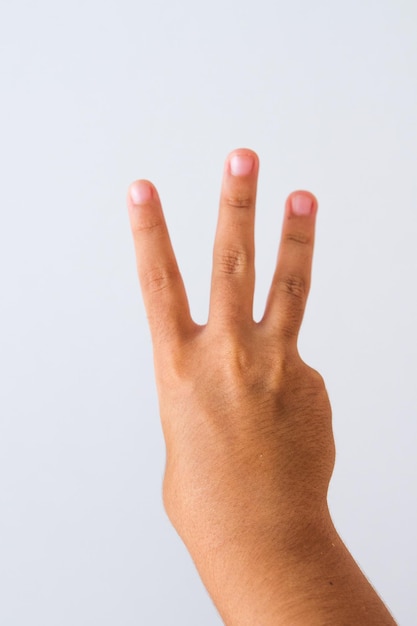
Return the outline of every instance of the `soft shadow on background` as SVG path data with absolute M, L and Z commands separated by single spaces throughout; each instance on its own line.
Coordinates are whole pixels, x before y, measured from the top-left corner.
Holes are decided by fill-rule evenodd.
M 417 103 L 417 6 L 414 1 L 258 1 L 164 2 L 79 0 L 70 2 L 3 0 L 0 9 L 0 212 L 1 325 L 0 336 L 0 623 L 9 626 L 134 626 L 147 624 L 169 626 L 213 626 L 221 623 L 182 544 L 166 520 L 161 501 L 164 450 L 153 378 L 150 341 L 138 288 L 125 204 L 127 185 L 137 177 L 150 178 L 159 188 L 197 322 L 206 320 L 211 255 L 223 161 L 229 150 L 244 146 L 257 150 L 261 161 L 257 223 L 257 276 L 256 317 L 260 316 L 274 264 L 285 198 L 293 189 L 308 188 L 318 196 L 320 207 L 313 285 L 300 345 L 302 357 L 325 376 L 333 406 L 338 458 L 330 496 L 333 518 L 343 538 L 402 626 L 416 624 L 416 437 Z

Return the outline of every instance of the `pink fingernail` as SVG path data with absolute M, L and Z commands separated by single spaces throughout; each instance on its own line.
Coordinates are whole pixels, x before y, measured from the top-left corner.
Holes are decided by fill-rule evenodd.
M 254 160 L 252 156 L 248 155 L 234 155 L 230 160 L 230 170 L 232 175 L 237 176 L 245 176 L 251 173 L 254 165 Z
M 130 194 L 133 204 L 138 205 L 143 204 L 150 201 L 153 197 L 153 189 L 151 185 L 145 181 L 137 181 L 133 183 L 130 189 Z
M 293 214 L 299 216 L 307 216 L 311 214 L 313 207 L 313 201 L 311 197 L 305 194 L 299 193 L 292 196 L 291 201 L 291 206 Z

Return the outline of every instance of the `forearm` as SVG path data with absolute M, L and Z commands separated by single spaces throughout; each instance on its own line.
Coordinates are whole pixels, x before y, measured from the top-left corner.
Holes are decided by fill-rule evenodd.
M 213 559 L 205 559 L 201 573 L 204 581 L 224 621 L 227 626 L 331 626 L 394 626 L 394 620 L 342 542 L 329 517 L 320 523 L 308 524 L 298 531 L 292 526 L 278 537 L 272 537 L 263 543 L 252 538 L 219 549 Z

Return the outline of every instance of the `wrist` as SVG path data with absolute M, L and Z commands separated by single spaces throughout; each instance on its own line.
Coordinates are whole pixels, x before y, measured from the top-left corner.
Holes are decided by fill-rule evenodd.
M 256 619 L 257 615 L 263 616 L 262 625 L 276 624 L 288 606 L 288 598 L 297 598 L 294 590 L 302 576 L 308 576 L 312 573 L 306 571 L 306 563 L 313 564 L 319 562 L 323 554 L 327 554 L 334 549 L 336 533 L 326 507 L 320 514 L 296 516 L 290 514 L 276 523 L 255 531 L 251 528 L 240 528 L 239 533 L 232 538 L 224 537 L 223 542 L 218 536 L 215 543 L 200 545 L 191 552 L 203 581 L 227 626 L 253 625 L 260 623 Z
M 274 626 L 278 624 L 296 626 L 322 626 L 328 624 L 339 626 L 346 623 L 367 626 L 395 626 L 394 620 L 347 550 L 334 527 L 327 509 L 320 514 L 296 520 L 291 524 L 281 525 L 278 531 L 272 528 L 270 534 L 254 537 L 243 533 L 233 541 L 219 545 L 202 559 L 197 558 L 196 563 L 204 582 L 226 626 Z
M 328 513 L 317 516 L 295 520 L 290 518 L 276 526 L 265 529 L 254 536 L 251 531 L 242 531 L 231 540 L 219 541 L 207 551 L 203 548 L 193 555 L 201 577 L 224 621 L 229 626 L 242 626 L 260 624 L 267 626 L 281 622 L 282 617 L 291 611 L 291 604 L 304 594 L 304 583 L 300 585 L 300 581 L 314 575 L 315 564 L 333 549 L 335 532 Z M 282 623 L 294 623 L 290 620 Z M 310 569 L 305 567 L 310 563 Z M 300 590 L 296 592 L 298 585 Z

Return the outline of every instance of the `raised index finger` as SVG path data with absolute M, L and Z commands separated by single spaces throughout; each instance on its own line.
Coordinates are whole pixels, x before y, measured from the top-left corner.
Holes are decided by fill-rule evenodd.
M 153 185 L 147 181 L 141 180 L 133 183 L 130 187 L 128 197 L 129 214 L 135 249 L 137 264 L 137 269 L 153 341 L 155 342 L 178 338 L 180 334 L 184 333 L 194 325 L 191 319 L 187 298 L 182 279 L 171 243 L 158 194 Z

